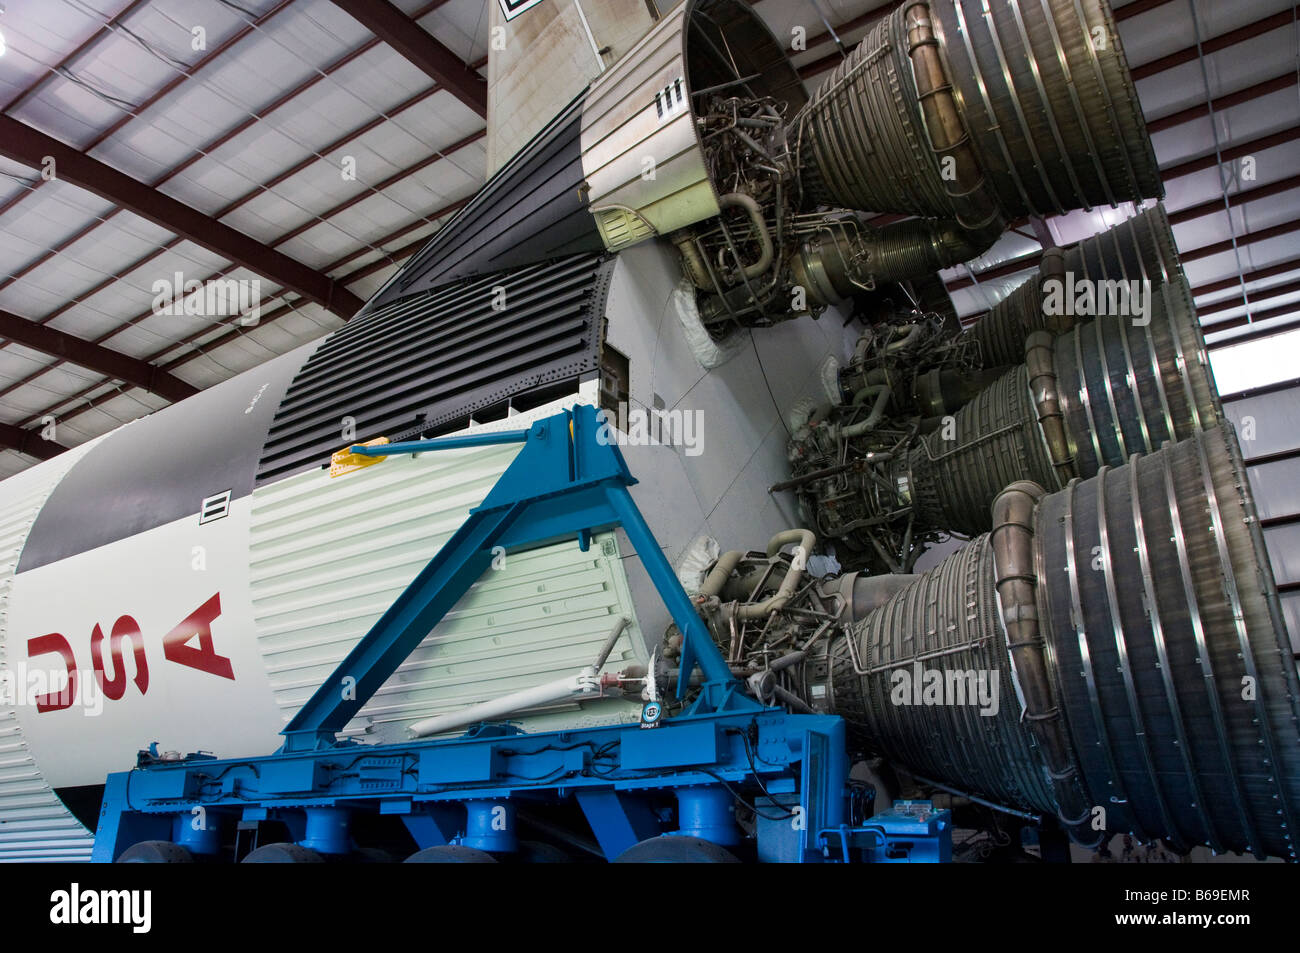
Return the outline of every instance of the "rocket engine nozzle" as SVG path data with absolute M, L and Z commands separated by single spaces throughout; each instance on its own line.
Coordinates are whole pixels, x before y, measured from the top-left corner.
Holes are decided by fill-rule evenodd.
M 1081 843 L 1096 843 L 1106 833 L 1127 832 L 1185 849 L 1202 843 L 1214 849 L 1296 859 L 1295 822 L 1300 816 L 1300 743 L 1296 668 L 1239 449 L 1231 425 L 1223 424 L 1048 495 L 1035 488 L 1019 511 L 999 497 L 997 526 L 901 590 L 830 645 L 830 709 L 851 722 L 865 747 L 931 780 L 1016 808 L 1056 815 Z

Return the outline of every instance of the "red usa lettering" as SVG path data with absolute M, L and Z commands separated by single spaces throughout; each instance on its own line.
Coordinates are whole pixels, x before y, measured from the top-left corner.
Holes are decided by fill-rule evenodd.
M 150 677 L 144 637 L 134 617 L 124 615 L 117 618 L 106 638 L 101 626 L 96 624 L 91 633 L 89 647 L 94 677 L 106 699 L 119 701 L 126 693 L 128 677 L 125 661 L 127 653 L 132 656 L 135 673 L 132 680 L 141 696 L 148 691 Z M 163 636 L 162 645 L 165 660 L 226 679 L 235 680 L 231 659 L 217 653 L 211 626 L 221 612 L 220 594 L 216 593 Z M 66 686 L 60 691 L 47 693 L 36 699 L 37 712 L 57 711 L 71 707 L 76 701 L 79 687 L 76 660 L 72 646 L 66 637 L 56 632 L 29 639 L 27 645 L 29 660 L 55 654 L 66 673 Z

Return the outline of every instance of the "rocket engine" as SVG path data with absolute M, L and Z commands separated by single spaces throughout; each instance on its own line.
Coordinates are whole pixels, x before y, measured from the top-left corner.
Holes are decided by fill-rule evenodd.
M 811 313 L 899 282 L 919 280 L 985 252 L 1015 218 L 1160 197 L 1164 193 L 1117 32 L 1106 2 L 993 4 L 962 0 L 907 3 L 880 22 L 809 99 L 779 44 L 749 7 L 738 0 L 690 0 L 679 5 L 545 129 L 374 301 L 377 305 L 463 275 L 581 251 L 617 251 L 658 235 L 672 241 L 697 296 L 700 320 L 714 337 Z M 861 211 L 919 217 L 877 227 L 863 222 Z
M 996 5 L 986 14 L 977 3 L 907 3 L 881 21 L 795 115 L 783 115 L 781 101 L 758 95 L 736 76 L 727 88 L 691 89 L 707 167 L 724 214 L 672 234 L 698 295 L 702 320 L 716 337 L 738 326 L 762 325 L 872 292 L 879 285 L 913 280 L 980 255 L 1014 218 L 1161 196 L 1163 191 L 1114 25 L 1104 3 Z M 859 211 L 920 216 L 878 227 L 862 224 Z
M 989 506 L 999 491 L 1014 480 L 1029 479 L 1055 490 L 1074 477 L 1094 477 L 1101 466 L 1121 466 L 1134 453 L 1144 453 L 1217 424 L 1222 416 L 1201 333 L 1163 209 L 1158 205 L 1069 251 L 1049 250 L 1038 277 L 1027 280 L 964 333 L 935 315 L 866 331 L 838 379 L 839 403 L 800 411 L 789 449 L 794 477 L 779 486 L 797 488 L 806 520 L 824 537 L 835 540 L 849 563 L 906 572 L 925 545 L 943 531 L 970 534 L 991 530 Z M 1125 314 L 1118 298 L 1074 315 L 1069 287 L 1076 280 L 1088 289 L 1109 285 L 1139 311 Z
M 766 553 L 723 555 L 696 598 L 728 658 L 760 696 L 798 711 L 834 712 L 850 722 L 858 751 L 903 767 L 922 785 L 960 792 L 1007 810 L 1054 818 L 1080 842 L 1095 845 L 1118 830 L 1165 841 L 1180 852 L 1195 846 L 1295 859 L 1294 823 L 1300 806 L 1296 670 L 1237 442 L 1230 425 L 1219 424 L 1118 467 L 1104 465 L 1092 476 L 1050 494 L 1033 482 L 1015 481 L 991 501 L 991 529 L 926 573 L 802 579 L 798 554 L 780 553 L 783 544 L 812 540 L 776 537 Z

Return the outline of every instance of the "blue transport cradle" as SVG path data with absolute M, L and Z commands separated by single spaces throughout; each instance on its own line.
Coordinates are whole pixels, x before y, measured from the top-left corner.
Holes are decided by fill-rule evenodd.
M 353 455 L 382 456 L 514 442 L 524 445 L 488 495 L 284 728 L 282 748 L 270 755 L 225 759 L 198 752 L 173 761 L 142 750 L 135 769 L 107 777 L 92 860 L 309 859 L 357 858 L 366 846 L 361 830 L 374 818 L 399 818 L 420 850 L 415 860 L 503 859 L 522 854 L 517 815 L 557 808 L 584 818 L 603 857 L 649 860 L 749 859 L 784 862 L 945 860 L 952 849 L 949 815 L 921 802 L 870 819 L 850 783 L 844 723 L 838 716 L 788 713 L 756 702 L 730 670 L 628 492 L 635 482 L 596 409 L 582 404 L 523 430 L 350 448 Z M 510 552 L 576 539 L 585 551 L 592 534 L 621 526 L 683 637 L 677 690 L 685 695 L 696 666 L 703 676 L 691 703 L 671 717 L 656 718 L 655 698 L 640 722 L 528 734 L 507 722 L 479 723 L 459 737 L 376 745 L 338 738 L 339 732 L 487 569 L 498 546 Z M 753 818 L 747 832 L 737 821 L 738 804 Z

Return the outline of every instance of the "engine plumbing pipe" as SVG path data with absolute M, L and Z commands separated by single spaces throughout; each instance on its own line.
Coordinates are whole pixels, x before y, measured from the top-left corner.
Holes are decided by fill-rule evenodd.
M 856 459 L 843 464 L 808 472 L 798 477 L 776 483 L 769 487 L 769 493 L 775 493 L 797 488 L 804 485 L 845 472 L 857 469 L 862 465 L 893 460 L 894 454 L 890 452 L 869 452 Z
M 1026 338 L 1026 361 L 1030 392 L 1035 405 L 1037 420 L 1044 436 L 1052 463 L 1062 486 L 1075 476 L 1074 459 L 1069 449 L 1069 443 L 1065 430 L 1054 363 L 1055 339 L 1048 331 L 1035 331 Z
M 886 407 L 892 395 L 892 389 L 887 385 L 873 385 L 862 389 L 854 396 L 854 404 L 864 403 L 866 399 L 874 395 L 876 399 L 871 411 L 866 419 L 853 424 L 834 427 L 832 432 L 836 438 L 853 438 L 869 432 L 877 426 L 884 415 Z
M 718 205 L 722 208 L 740 208 L 747 212 L 757 232 L 760 246 L 760 260 L 742 268 L 744 275 L 749 278 L 756 278 L 764 274 L 771 265 L 774 257 L 774 246 L 766 225 L 761 208 L 755 199 L 745 193 L 727 193 L 719 196 Z
M 1083 840 L 1088 836 L 1089 804 L 1074 760 L 1060 708 L 1054 696 L 1045 656 L 1037 599 L 1038 576 L 1034 556 L 1034 512 L 1045 492 L 1037 483 L 1022 481 L 1013 483 L 997 496 L 992 507 L 994 527 L 990 539 L 994 560 L 996 589 L 1011 662 L 1024 702 L 1024 717 L 1035 737 L 1058 804 L 1060 820 Z
M 786 544 L 798 543 L 794 561 L 781 583 L 776 594 L 760 603 L 740 605 L 736 613 L 737 618 L 743 621 L 750 621 L 763 618 L 772 612 L 781 610 L 788 604 L 802 579 L 804 566 L 816 543 L 816 537 L 811 531 L 804 529 L 793 529 L 776 534 L 770 540 L 767 549 L 767 557 L 774 557 Z M 699 591 L 699 598 L 717 597 L 744 555 L 742 552 L 733 550 L 723 554 L 709 573 Z
M 992 194 L 954 99 L 952 85 L 947 75 L 934 29 L 929 3 L 912 3 L 904 12 L 909 57 L 924 126 L 930 145 L 941 166 L 950 165 L 955 175 L 943 176 L 944 187 L 957 211 L 957 218 L 962 227 L 970 231 L 984 234 L 1001 232 L 1005 222 L 996 198 Z

